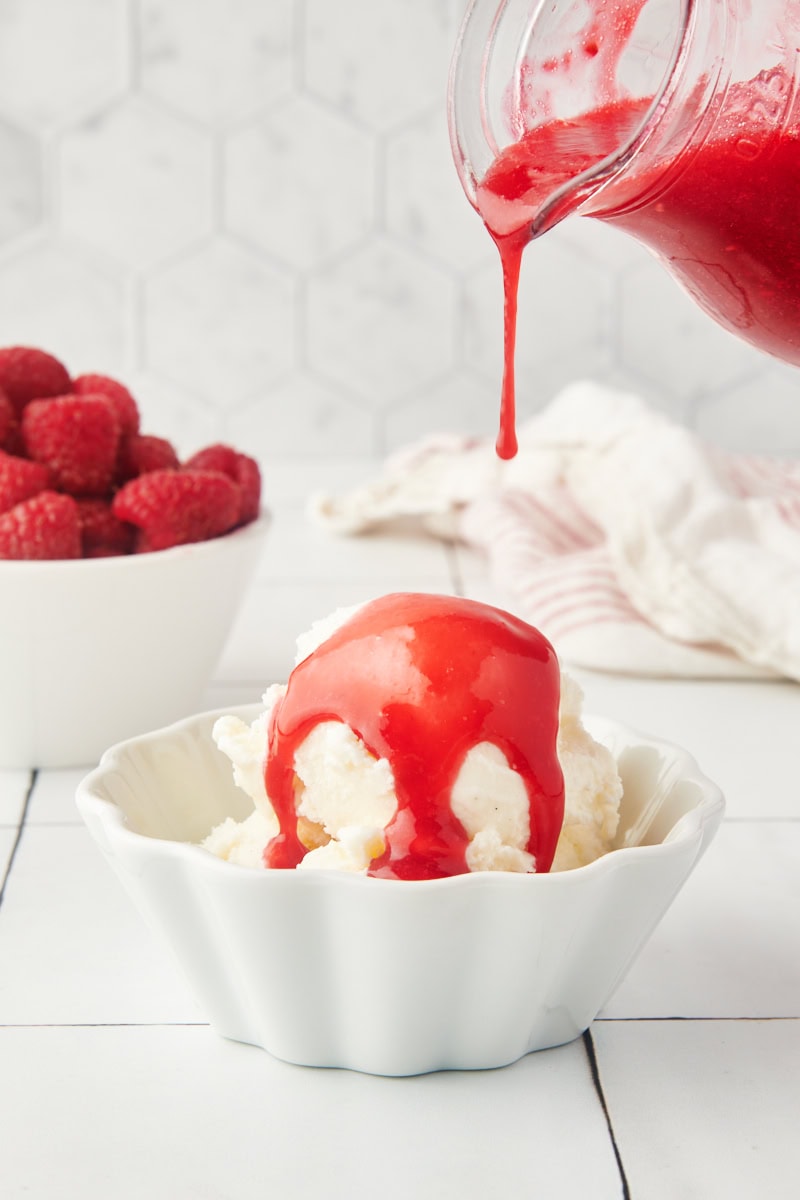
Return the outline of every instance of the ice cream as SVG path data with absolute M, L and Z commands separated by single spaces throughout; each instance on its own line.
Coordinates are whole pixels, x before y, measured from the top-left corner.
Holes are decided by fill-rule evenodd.
M 488 869 L 537 873 L 583 865 L 608 850 L 615 833 L 622 787 L 612 755 L 582 727 L 580 688 L 561 673 L 554 649 L 536 629 L 501 609 L 449 596 L 400 592 L 336 614 L 299 639 L 297 663 L 286 685 L 274 685 L 264 693 L 264 710 L 251 725 L 232 715 L 217 720 L 213 736 L 219 748 L 232 759 L 235 782 L 254 800 L 254 812 L 245 822 L 224 821 L 202 843 L 212 852 L 239 865 L 274 868 L 331 868 L 396 879 L 426 879 Z

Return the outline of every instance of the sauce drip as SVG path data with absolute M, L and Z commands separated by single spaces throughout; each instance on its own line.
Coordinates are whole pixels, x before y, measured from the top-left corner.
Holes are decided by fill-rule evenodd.
M 537 630 L 515 617 L 491 606 L 447 596 L 411 593 L 388 595 L 365 605 L 295 668 L 271 716 L 265 782 L 281 828 L 263 852 L 268 868 L 294 868 L 307 852 L 298 836 L 293 763 L 296 750 L 316 723 L 338 719 L 350 726 L 373 756 L 387 758 L 394 776 L 398 810 L 386 828 L 386 851 L 372 862 L 367 874 L 392 879 L 429 879 L 465 873 L 468 837 L 450 806 L 451 789 L 467 752 L 479 742 L 494 742 L 523 780 L 529 800 L 530 834 L 527 850 L 535 856 L 538 873 L 550 870 L 564 815 L 563 777 L 556 753 L 560 683 L 558 662 L 550 644 Z
M 503 276 L 504 300 L 504 345 L 500 421 L 496 450 L 501 459 L 511 459 L 517 454 L 514 358 L 515 354 L 519 279 L 523 252 L 529 241 L 544 232 L 544 228 L 536 228 L 535 219 L 540 207 L 558 188 L 605 158 L 620 146 L 640 124 L 649 102 L 637 101 L 626 104 L 612 103 L 579 120 L 553 121 L 532 130 L 501 153 L 484 176 L 477 193 L 477 207 L 499 251 Z M 554 215 L 547 228 L 569 212 L 569 207 Z M 582 196 L 571 199 L 572 209 L 580 203 Z

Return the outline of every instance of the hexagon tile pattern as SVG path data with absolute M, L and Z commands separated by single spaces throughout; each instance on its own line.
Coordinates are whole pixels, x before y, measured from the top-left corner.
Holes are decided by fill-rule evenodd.
M 33 342 L 62 355 L 72 370 L 120 372 L 134 385 L 150 430 L 172 429 L 188 449 L 220 436 L 246 440 L 263 459 L 331 455 L 367 460 L 437 431 L 493 435 L 499 402 L 502 306 L 500 265 L 494 246 L 463 195 L 450 156 L 445 110 L 448 64 L 467 0 L 143 0 L 0 0 L 0 343 Z M 521 414 L 536 412 L 570 379 L 592 377 L 627 387 L 724 446 L 790 453 L 800 451 L 799 376 L 720 331 L 689 301 L 641 246 L 593 221 L 566 221 L 525 253 L 517 366 Z
M 18 0 L 0 5 L 0 112 L 42 131 L 65 127 L 69 122 L 89 117 L 130 87 L 130 56 L 127 0 Z
M 136 97 L 63 133 L 60 150 L 60 194 L 61 220 L 63 231 L 108 254 L 132 270 L 155 266 L 164 258 L 211 231 L 212 165 L 210 136 L 190 124 Z
M 209 400 L 221 409 L 227 409 L 274 382 L 290 369 L 292 362 L 294 323 L 292 279 L 239 247 L 218 238 L 150 276 L 146 284 L 145 349 L 150 367 Z
M 294 7 L 292 0 L 272 0 L 257 5 L 251 0 L 157 0 L 140 0 L 141 71 L 143 90 L 198 121 L 227 123 L 248 117 L 269 103 L 292 92 L 294 52 L 293 39 Z
M 44 204 L 43 187 L 43 175 L 40 148 L 34 138 L 4 121 L 0 121 L 0 244 L 11 241 L 21 234 L 36 227 L 42 221 Z
M 225 182 L 227 227 L 301 271 L 307 271 L 355 245 L 371 231 L 375 205 L 375 144 L 372 138 L 333 111 L 307 97 L 300 96 L 267 112 L 258 122 L 244 127 L 228 139 Z
M 310 280 L 308 290 L 308 342 L 310 362 L 322 374 L 353 387 L 363 399 L 380 407 L 409 394 L 453 365 L 452 336 L 455 302 L 453 281 L 441 270 L 382 239 L 377 239 Z

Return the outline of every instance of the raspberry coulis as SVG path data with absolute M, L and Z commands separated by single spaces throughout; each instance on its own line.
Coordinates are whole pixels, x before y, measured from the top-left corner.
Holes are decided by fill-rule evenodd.
M 537 228 L 534 219 L 538 209 L 559 187 L 604 159 L 620 145 L 641 122 L 648 102 L 637 101 L 626 104 L 613 103 L 575 120 L 549 122 L 531 130 L 497 156 L 477 189 L 477 208 L 499 251 L 503 276 L 504 304 L 504 351 L 499 434 L 496 447 L 498 456 L 503 459 L 515 457 L 518 448 L 515 425 L 515 380 L 514 367 L 519 279 L 523 253 L 528 243 L 578 206 L 585 195 L 573 196 L 557 214 L 553 213 L 547 226 Z
M 373 756 L 388 759 L 394 778 L 398 809 L 385 831 L 386 848 L 367 870 L 369 875 L 395 879 L 432 879 L 466 872 L 467 833 L 450 808 L 451 790 L 467 751 L 479 742 L 494 742 L 523 780 L 529 798 L 530 834 L 527 849 L 535 857 L 537 872 L 549 871 L 564 818 L 563 778 L 556 752 L 560 682 L 559 666 L 552 646 L 537 630 L 510 614 L 477 602 L 431 594 L 392 594 L 366 604 L 292 671 L 285 694 L 272 711 L 264 780 L 281 828 L 263 852 L 267 867 L 294 868 L 306 853 L 297 831 L 294 759 L 298 746 L 319 721 L 341 720 L 353 729 Z
M 800 179 L 800 132 L 791 118 L 791 81 L 777 68 L 731 89 L 726 101 L 727 110 L 705 142 L 686 154 L 642 168 L 631 167 L 621 184 L 611 181 L 602 193 L 602 209 L 587 213 L 635 236 L 655 252 L 696 301 L 719 324 L 760 349 L 792 364 L 800 364 L 800 232 L 796 200 Z M 586 190 L 570 193 L 542 224 L 536 222 L 537 209 L 559 188 L 612 153 L 640 126 L 649 101 L 629 99 L 607 104 L 572 120 L 544 122 L 500 153 L 478 187 L 477 208 L 499 250 L 502 264 L 505 300 L 504 372 L 497 453 L 503 458 L 514 457 L 517 447 L 514 425 L 514 356 L 520 264 L 525 245 L 586 202 Z

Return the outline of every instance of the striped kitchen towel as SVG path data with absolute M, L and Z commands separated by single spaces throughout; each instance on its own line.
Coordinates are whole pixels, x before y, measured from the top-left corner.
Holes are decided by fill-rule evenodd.
M 355 533 L 415 518 L 427 533 L 460 538 L 486 553 L 495 581 L 514 610 L 546 633 L 566 663 L 598 669 L 667 676 L 800 678 L 800 465 L 796 461 L 721 452 L 632 396 L 586 382 L 572 385 L 519 430 L 520 454 L 508 463 L 498 460 L 488 439 L 432 438 L 388 461 L 380 478 L 341 497 L 316 497 L 311 507 L 317 519 L 338 532 Z

